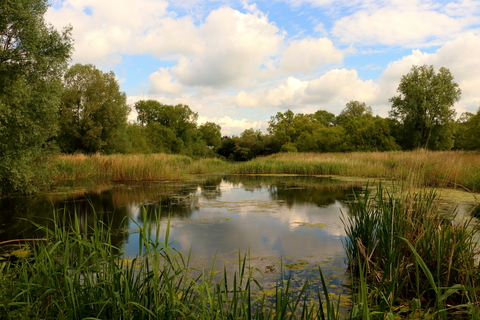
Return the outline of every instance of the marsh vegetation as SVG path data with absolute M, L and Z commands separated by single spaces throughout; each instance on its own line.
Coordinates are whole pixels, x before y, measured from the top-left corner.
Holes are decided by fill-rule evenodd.
M 65 202 L 67 194 L 57 193 L 49 196 L 64 203 L 63 210 L 54 209 L 46 224 L 29 217 L 50 241 L 33 243 L 21 247 L 26 255 L 2 261 L 2 286 L 0 307 L 12 319 L 34 317 L 80 319 L 85 317 L 106 318 L 118 313 L 123 318 L 148 319 L 227 319 L 383 319 L 388 316 L 403 319 L 476 319 L 478 315 L 478 274 L 475 260 L 476 242 L 472 219 L 453 220 L 455 213 L 441 208 L 433 189 L 425 189 L 425 176 L 440 172 L 426 170 L 446 155 L 430 152 L 419 151 L 411 153 L 371 154 L 350 154 L 347 159 L 336 158 L 334 154 L 286 154 L 257 159 L 250 165 L 266 175 L 224 175 L 183 188 L 197 172 L 242 172 L 250 163 L 225 163 L 219 160 L 194 160 L 181 156 L 138 156 L 136 166 L 141 167 L 143 161 L 155 161 L 182 173 L 168 177 L 175 189 L 156 189 L 123 182 L 109 201 L 121 205 L 115 210 L 106 209 L 106 200 L 96 200 L 102 209 L 87 218 L 81 212 L 94 204 L 79 200 Z M 341 230 L 347 264 L 340 268 L 352 280 L 338 284 L 328 264 L 315 260 L 325 254 L 308 257 L 286 255 L 282 261 L 236 250 L 232 257 L 218 256 L 214 264 L 209 258 L 198 264 L 195 254 L 173 242 L 181 225 L 193 235 L 209 226 L 218 231 L 237 221 L 233 214 L 247 210 L 255 217 L 278 213 L 281 202 L 285 208 L 312 201 L 316 211 L 343 198 L 343 206 L 333 208 L 338 213 L 343 212 L 345 234 L 340 219 L 334 227 L 326 218 L 300 219 L 292 212 L 273 217 L 270 224 L 282 217 L 290 217 L 291 227 L 308 231 Z M 70 177 L 79 180 L 84 177 L 98 181 L 115 180 L 105 172 L 112 172 L 128 156 L 91 156 L 62 156 L 63 166 L 72 161 Z M 357 174 L 369 163 L 381 173 L 377 177 L 365 167 L 363 177 L 387 178 L 381 163 L 406 162 L 420 169 L 403 177 L 394 177 L 395 171 L 379 186 L 375 183 L 365 186 L 367 179 L 353 177 L 341 183 L 335 179 L 313 177 L 317 174 L 334 174 L 320 171 L 322 162 L 332 164 L 336 161 L 344 164 L 342 175 Z M 220 189 L 216 181 L 223 181 L 232 186 L 242 186 L 247 195 L 271 194 L 273 203 L 255 200 L 214 200 L 228 191 Z M 452 163 L 443 160 L 443 169 L 451 175 L 454 162 L 467 165 L 474 162 L 476 154 L 451 152 Z M 92 185 L 95 194 L 105 194 L 111 187 L 97 183 Z M 121 212 L 130 207 L 141 208 L 134 220 Z M 140 242 L 123 241 L 128 233 L 134 234 Z M 281 181 L 281 187 L 265 188 L 261 184 L 271 185 L 275 181 Z M 313 241 L 324 248 L 326 239 Z M 204 215 L 194 215 L 192 210 L 204 210 Z M 294 175 L 309 170 L 310 176 Z M 270 173 L 290 174 L 279 178 Z M 190 243 L 198 242 L 203 236 L 198 235 Z M 464 189 L 458 179 L 454 186 Z M 58 175 L 59 182 L 69 175 Z M 163 176 L 149 176 L 154 181 Z M 140 199 L 145 201 L 143 207 L 138 205 Z M 42 210 L 53 210 L 43 205 Z

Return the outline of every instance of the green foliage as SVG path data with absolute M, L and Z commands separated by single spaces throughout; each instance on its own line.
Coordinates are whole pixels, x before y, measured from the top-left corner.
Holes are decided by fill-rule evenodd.
M 467 112 L 463 114 L 456 122 L 455 149 L 468 150 L 480 150 L 480 107 L 475 115 Z
M 157 101 L 153 100 L 143 100 L 136 102 L 134 106 L 138 113 L 137 119 L 139 123 L 146 127 L 145 131 L 149 147 L 154 152 L 159 152 L 183 154 L 195 157 L 205 157 L 215 155 L 209 146 L 215 147 L 220 145 L 220 126 L 208 122 L 199 128 L 197 126 L 198 114 L 194 112 L 186 105 L 179 104 L 174 106 L 170 105 L 164 105 Z
M 248 161 L 258 156 L 267 155 L 280 150 L 276 149 L 279 145 L 275 145 L 274 138 L 269 135 L 262 134 L 260 130 L 248 129 L 241 133 L 240 137 L 235 136 L 229 137 L 223 137 L 222 139 L 220 148 L 218 148 L 217 153 L 226 159 L 233 161 Z
M 218 125 L 212 122 L 207 122 L 199 126 L 199 131 L 202 138 L 206 143 L 207 145 L 208 146 L 216 148 L 220 146 L 221 144 L 221 127 Z
M 6 194 L 15 192 L 28 193 L 35 191 L 40 186 L 48 182 L 49 174 L 42 169 L 45 159 L 52 149 L 50 142 L 58 128 L 57 113 L 61 91 L 61 77 L 66 68 L 72 48 L 71 27 L 59 32 L 45 22 L 44 17 L 48 4 L 46 0 L 19 0 L 17 1 L 2 1 L 0 5 L 0 157 L 0 194 Z
M 62 151 L 66 153 L 73 153 L 79 151 L 89 153 L 101 152 L 105 153 L 124 152 L 126 148 L 126 120 L 129 110 L 126 104 L 126 95 L 122 92 L 113 72 L 105 73 L 99 70 L 95 66 L 77 64 L 69 68 L 64 77 L 64 87 L 59 114 L 60 128 L 58 143 Z
M 398 121 L 400 128 L 399 142 L 404 149 L 424 148 L 434 150 L 448 150 L 453 147 L 454 127 L 454 121 L 455 111 L 453 105 L 460 100 L 461 92 L 450 71 L 442 66 L 437 74 L 432 66 L 422 65 L 424 66 L 413 66 L 408 74 L 403 75 L 397 90 L 399 95 L 391 98 L 392 108 L 390 112 L 390 117 Z
M 149 145 L 146 131 L 146 127 L 136 123 L 131 124 L 127 124 L 127 132 L 129 144 L 128 145 L 127 153 L 138 154 L 147 154 L 152 152 L 152 151 Z

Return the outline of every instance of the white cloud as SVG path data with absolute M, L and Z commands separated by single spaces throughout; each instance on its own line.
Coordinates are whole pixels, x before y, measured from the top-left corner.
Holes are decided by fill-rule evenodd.
M 151 84 L 150 93 L 156 94 L 159 93 L 164 93 L 177 94 L 181 92 L 182 88 L 180 84 L 175 80 L 170 72 L 167 68 L 160 68 L 159 70 L 153 73 L 149 76 L 150 86 Z
M 245 108 L 261 108 L 270 109 L 281 108 L 283 109 L 294 108 L 296 104 L 300 102 L 301 97 L 299 95 L 307 85 L 308 82 L 299 80 L 293 77 L 289 77 L 287 80 L 275 87 L 267 87 L 255 90 L 249 93 L 242 91 L 235 97 L 235 103 L 238 107 Z
M 221 118 L 210 118 L 208 121 L 214 122 L 218 124 L 222 127 L 222 135 L 238 135 L 242 132 L 247 129 L 253 128 L 254 130 L 258 130 L 265 131 L 268 126 L 268 120 L 264 120 L 254 121 L 245 118 L 241 119 L 233 119 L 228 116 L 225 116 Z
M 104 0 L 100 1 L 92 0 L 66 0 L 49 8 L 45 18 L 59 29 L 69 24 L 73 25 L 73 37 L 75 41 L 75 50 L 73 54 L 73 62 L 88 63 L 106 66 L 112 66 L 121 62 L 121 54 L 128 52 L 137 53 L 138 36 L 143 34 L 158 23 L 158 19 L 165 16 L 168 12 L 166 10 L 168 3 L 164 1 L 150 0 Z
M 236 97 L 235 102 L 237 106 L 241 107 L 258 108 L 262 107 L 267 110 L 290 109 L 295 112 L 306 109 L 324 109 L 338 114 L 344 108 L 346 103 L 352 100 L 364 101 L 368 104 L 375 100 L 378 93 L 378 85 L 371 80 L 364 81 L 359 78 L 356 70 L 338 69 L 334 69 L 329 71 L 320 77 L 309 81 L 302 81 L 293 77 L 289 77 L 286 81 L 273 88 L 262 88 L 249 93 L 242 91 Z
M 361 46 L 370 45 L 379 45 L 416 47 L 442 43 L 462 31 L 466 25 L 464 21 L 441 12 L 421 8 L 420 6 L 405 7 L 405 2 L 398 6 L 390 6 L 377 9 L 375 11 L 365 10 L 360 10 L 349 16 L 346 16 L 336 21 L 331 33 L 342 42 L 348 44 L 356 44 Z
M 194 57 L 183 57 L 178 61 L 178 65 L 171 68 L 172 72 L 181 83 L 191 86 L 207 86 L 222 87 L 239 83 L 253 76 L 263 64 L 268 62 L 271 56 L 276 54 L 283 36 L 279 33 L 279 29 L 268 21 L 266 16 L 259 14 L 244 14 L 230 8 L 225 7 L 211 12 L 204 23 L 199 28 L 199 34 L 205 43 L 204 50 Z
M 303 100 L 305 104 L 315 104 L 328 106 L 332 104 L 337 106 L 337 113 L 342 110 L 347 102 L 354 100 L 365 102 L 368 104 L 375 99 L 378 91 L 378 85 L 371 80 L 365 81 L 359 79 L 357 70 L 335 69 L 326 73 L 319 78 L 311 81 L 305 90 L 305 96 Z
M 343 58 L 343 52 L 335 47 L 329 38 L 305 38 L 303 39 L 293 41 L 284 53 L 281 59 L 279 68 L 282 72 L 290 74 L 305 73 L 310 73 L 322 66 L 342 62 Z

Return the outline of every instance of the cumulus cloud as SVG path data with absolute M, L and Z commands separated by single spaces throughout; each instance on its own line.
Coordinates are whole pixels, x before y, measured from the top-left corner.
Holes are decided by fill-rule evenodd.
M 235 98 L 235 103 L 238 107 L 245 108 L 261 108 L 270 109 L 281 108 L 285 109 L 292 108 L 298 103 L 301 98 L 298 93 L 307 86 L 308 82 L 299 80 L 293 77 L 289 77 L 286 81 L 280 84 L 276 87 L 266 87 L 258 89 L 248 93 L 242 90 Z
M 343 52 L 335 47 L 332 41 L 327 38 L 317 38 L 317 39 L 308 37 L 303 39 L 293 41 L 283 54 L 280 63 L 279 69 L 283 72 L 291 74 L 304 73 L 311 72 L 322 66 L 342 62 L 343 58 Z
M 283 37 L 276 26 L 268 22 L 267 16 L 257 13 L 249 13 L 245 14 L 230 8 L 225 7 L 211 12 L 204 23 L 199 28 L 199 35 L 205 42 L 204 50 L 194 57 L 183 57 L 178 61 L 178 65 L 172 68 L 172 72 L 181 83 L 191 86 L 216 86 L 223 87 L 237 83 L 247 77 L 252 77 L 261 66 L 269 60 L 271 56 L 275 55 Z
M 295 112 L 299 112 L 306 109 L 324 109 L 338 114 L 344 108 L 346 103 L 352 100 L 362 101 L 368 103 L 375 101 L 379 89 L 377 84 L 371 80 L 364 81 L 359 78 L 356 70 L 338 69 L 334 69 L 327 72 L 320 77 L 309 81 L 302 81 L 293 77 L 289 77 L 286 81 L 273 88 L 262 88 L 249 93 L 242 91 L 236 96 L 235 103 L 240 107 L 245 107 L 256 108 L 263 107 L 268 110 L 289 109 Z
M 319 78 L 311 81 L 305 90 L 304 102 L 307 103 L 324 104 L 337 102 L 343 107 L 348 102 L 352 100 L 362 101 L 368 103 L 373 100 L 378 89 L 376 84 L 371 80 L 363 81 L 359 78 L 356 70 L 339 69 L 335 69 L 326 73 Z
M 177 94 L 181 92 L 182 88 L 180 84 L 175 80 L 170 72 L 167 68 L 160 68 L 159 70 L 153 73 L 149 76 L 149 80 L 151 87 L 149 92 L 155 94 L 160 93 L 164 93 Z
M 214 117 L 210 118 L 201 116 L 203 117 L 199 117 L 198 122 L 200 124 L 207 122 L 213 122 L 221 126 L 222 130 L 222 135 L 238 135 L 242 132 L 247 129 L 252 129 L 257 130 L 266 131 L 268 124 L 268 119 L 254 121 L 250 119 L 245 118 L 239 119 L 234 119 L 228 116 L 220 117 Z
M 65 0 L 49 8 L 45 18 L 59 29 L 69 24 L 73 26 L 73 36 L 75 40 L 75 50 L 73 56 L 74 62 L 111 66 L 121 62 L 121 54 L 129 51 L 133 52 L 138 48 L 136 39 L 138 35 L 143 33 L 158 24 L 158 19 L 166 15 L 167 1 L 145 0 L 132 1 L 128 0 L 105 0 L 101 1 L 91 0 Z
M 401 7 L 385 7 L 372 12 L 365 10 L 361 10 L 350 16 L 344 17 L 337 21 L 333 27 L 332 34 L 342 42 L 347 44 L 368 45 L 375 45 L 379 44 L 391 46 L 425 46 L 431 43 L 438 44 L 437 40 L 445 41 L 443 40 L 456 34 L 462 30 L 465 24 L 462 21 L 449 16 L 443 13 L 415 8 L 404 9 Z

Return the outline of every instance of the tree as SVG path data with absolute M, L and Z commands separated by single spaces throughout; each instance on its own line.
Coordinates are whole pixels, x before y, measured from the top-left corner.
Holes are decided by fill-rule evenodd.
M 203 124 L 198 128 L 201 136 L 204 141 L 206 142 L 207 146 L 215 148 L 219 147 L 221 144 L 221 126 L 212 122 L 207 122 Z
M 480 150 L 480 107 L 475 115 L 466 111 L 457 121 L 457 127 L 455 141 L 455 148 L 465 150 Z
M 424 148 L 435 150 L 447 150 L 453 148 L 454 124 L 454 119 L 455 115 L 454 104 L 460 100 L 461 91 L 457 83 L 454 82 L 454 78 L 448 69 L 442 67 L 437 74 L 432 66 L 422 65 L 424 66 L 413 66 L 408 74 L 402 76 L 400 83 L 397 90 L 400 95 L 392 97 L 389 101 L 393 104 L 390 113 L 390 117 L 398 121 L 400 128 L 400 134 L 403 139 L 400 143 L 404 149 Z
M 336 117 L 335 122 L 336 120 L 336 124 L 343 124 L 349 121 L 352 119 L 367 115 L 372 116 L 373 114 L 372 110 L 370 106 L 369 105 L 368 108 L 364 102 L 355 101 L 351 101 L 347 103 L 345 108 L 341 111 L 340 115 Z
M 398 150 L 399 147 L 390 133 L 390 127 L 388 122 L 384 119 L 378 116 L 373 116 L 372 109 L 363 102 L 354 101 L 350 101 L 335 120 L 337 124 L 345 129 L 346 136 L 341 149 L 345 151 L 383 151 Z
M 87 65 L 76 64 L 67 71 L 64 78 L 64 88 L 59 115 L 60 131 L 58 142 L 63 152 L 72 153 L 76 151 L 91 153 L 99 152 L 110 153 L 124 151 L 125 147 L 121 142 L 125 145 L 126 133 L 126 121 L 129 109 L 126 103 L 126 94 L 122 92 L 113 72 L 104 73 L 91 64 Z
M 197 127 L 198 114 L 194 112 L 186 105 L 181 104 L 175 105 L 166 105 L 154 100 L 142 100 L 135 103 L 134 107 L 136 108 L 138 114 L 137 121 L 148 129 L 152 152 L 161 152 L 183 154 L 195 157 L 213 156 L 213 151 L 207 147 L 207 143 L 214 143 L 211 146 L 219 145 L 219 133 L 220 127 L 214 124 L 208 124 L 200 128 Z
M 58 129 L 57 113 L 62 88 L 61 78 L 66 68 L 72 49 L 71 28 L 68 27 L 59 32 L 45 22 L 44 15 L 48 7 L 48 0 L 18 0 L 14 1 L 1 1 L 0 6 L 0 156 L 0 195 L 16 192 L 29 193 L 34 191 L 49 180 L 48 172 L 41 169 L 51 149 L 51 142 Z

